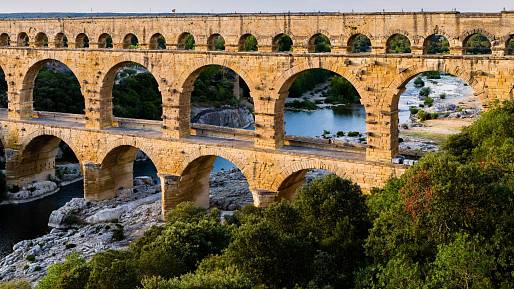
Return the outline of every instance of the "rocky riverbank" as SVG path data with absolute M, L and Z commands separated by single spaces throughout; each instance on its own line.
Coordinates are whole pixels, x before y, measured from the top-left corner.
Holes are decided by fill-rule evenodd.
M 193 123 L 205 124 L 217 126 L 245 129 L 251 129 L 255 127 L 255 121 L 254 117 L 252 113 L 248 108 L 244 107 L 235 108 L 226 106 L 228 107 L 215 108 L 195 107 L 192 108 L 192 115 L 191 119 Z
M 160 185 L 154 185 L 152 178 L 148 177 L 138 177 L 133 181 L 136 186 L 133 190 L 122 190 L 115 199 L 97 202 L 89 202 L 82 199 L 74 199 L 50 215 L 49 224 L 52 229 L 48 234 L 32 240 L 25 240 L 14 245 L 13 252 L 0 261 L 0 280 L 25 279 L 34 283 L 44 276 L 49 265 L 63 261 L 67 255 L 77 252 L 86 258 L 91 258 L 96 253 L 111 249 L 122 249 L 135 239 L 143 235 L 148 228 L 162 223 L 161 216 L 161 208 Z M 236 169 L 212 173 L 210 180 L 210 201 L 211 207 L 216 207 L 223 211 L 232 211 L 253 203 L 253 198 L 243 173 Z M 328 173 L 320 170 L 313 170 L 306 175 L 306 181 L 309 182 Z
M 38 281 L 45 273 L 49 265 L 63 261 L 65 257 L 73 252 L 78 252 L 86 258 L 91 258 L 96 253 L 110 249 L 119 249 L 127 246 L 132 240 L 143 235 L 144 231 L 153 225 L 161 223 L 161 210 L 159 186 L 147 185 L 142 185 L 132 190 L 120 191 L 117 197 L 110 200 L 98 202 L 88 202 L 83 199 L 74 199 L 58 210 L 54 211 L 50 217 L 49 224 L 53 229 L 47 234 L 33 240 L 28 240 L 20 242 L 13 247 L 13 252 L 0 261 L 0 280 L 26 279 L 32 282 Z
M 15 204 L 19 204 L 33 202 L 59 192 L 61 187 L 82 180 L 79 164 L 61 164 L 56 166 L 56 176 L 44 181 L 39 181 L 28 184 L 20 188 L 11 188 L 6 194 L 4 200 L 0 204 L 0 205 Z

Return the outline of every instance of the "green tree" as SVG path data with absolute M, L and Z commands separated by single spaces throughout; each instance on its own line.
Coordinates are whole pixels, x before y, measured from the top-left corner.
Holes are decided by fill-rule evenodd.
M 313 51 L 310 52 L 321 53 L 327 53 L 331 52 L 331 45 L 330 41 L 328 37 L 322 34 L 317 34 L 312 41 Z
M 428 37 L 425 41 L 425 54 L 448 54 L 450 51 L 449 40 L 448 42 L 447 38 L 442 35 L 439 35 L 435 34 L 433 35 Z
M 276 41 L 276 50 L 279 52 L 287 52 L 292 51 L 293 46 L 293 42 L 291 38 L 287 35 L 285 34 L 281 34 Z
M 89 271 L 85 259 L 81 258 L 78 253 L 73 253 L 66 258 L 65 262 L 52 265 L 48 268 L 46 276 L 38 283 L 36 289 L 67 289 L 84 288 L 85 285 L 89 276 Z
M 477 33 L 470 36 L 465 40 L 463 45 L 464 47 L 464 54 L 471 54 L 475 55 L 480 54 L 490 54 L 492 53 L 490 40 L 484 35 L 482 34 Z
M 162 115 L 162 97 L 158 87 L 158 84 L 154 77 L 149 72 L 137 73 L 134 70 L 134 73 L 120 79 L 114 84 L 113 91 L 113 112 L 115 116 L 121 117 L 145 119 L 156 120 L 160 120 Z
M 138 277 L 136 264 L 134 264 L 133 255 L 128 251 L 116 251 L 110 250 L 95 255 L 89 263 L 90 273 L 85 289 L 134 289 L 139 285 L 140 281 Z
M 82 114 L 84 113 L 84 98 L 82 94 L 80 84 L 72 72 L 61 67 L 57 69 L 51 68 L 51 70 L 48 66 L 41 69 L 36 78 L 34 86 L 34 109 L 38 111 L 45 111 L 69 113 Z
M 242 38 L 242 43 L 240 46 L 240 51 L 257 51 L 258 49 L 258 43 L 256 37 L 252 35 L 247 35 Z
M 507 40 L 506 45 L 506 55 L 514 55 L 514 36 L 512 36 Z
M 388 39 L 386 53 L 411 53 L 411 45 L 409 40 L 406 36 L 399 34 L 395 34 Z
M 364 53 L 371 52 L 371 43 L 370 39 L 366 36 L 362 34 L 357 34 L 352 37 L 349 41 L 349 52 L 352 53 Z

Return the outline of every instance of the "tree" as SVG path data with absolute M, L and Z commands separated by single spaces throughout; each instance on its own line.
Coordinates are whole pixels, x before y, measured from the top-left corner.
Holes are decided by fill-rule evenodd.
M 277 46 L 276 50 L 279 52 L 287 52 L 292 51 L 293 46 L 293 42 L 291 38 L 287 35 L 285 34 L 281 34 L 283 35 L 280 35 L 276 41 L 277 41 Z
M 449 46 L 449 42 L 445 36 L 441 35 L 434 34 L 426 39 L 425 44 L 425 53 L 428 54 L 448 54 L 450 51 Z
M 352 37 L 349 42 L 349 52 L 352 53 L 364 53 L 371 52 L 371 43 L 370 39 L 366 36 L 362 34 L 357 34 Z
M 387 49 L 386 53 L 411 53 L 411 45 L 409 39 L 405 36 L 400 34 L 396 34 L 392 36 L 388 39 L 387 45 Z
M 85 259 L 81 258 L 78 253 L 73 253 L 67 257 L 64 263 L 55 264 L 49 267 L 46 275 L 38 284 L 36 288 L 39 289 L 65 289 L 84 288 L 89 276 L 89 269 L 87 266 Z
M 244 36 L 242 45 L 240 49 L 242 51 L 256 51 L 258 50 L 258 46 L 257 39 L 252 35 L 248 35 Z

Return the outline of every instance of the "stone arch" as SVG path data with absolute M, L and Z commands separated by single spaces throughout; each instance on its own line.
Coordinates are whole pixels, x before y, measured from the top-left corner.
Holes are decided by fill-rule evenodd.
M 154 73 L 150 70 L 148 66 L 142 65 L 141 63 L 126 59 L 128 60 L 121 61 L 112 66 L 105 74 L 102 80 L 100 90 L 100 120 L 105 124 L 112 124 L 114 118 L 113 109 L 113 90 L 115 82 L 116 76 L 120 69 L 129 65 L 137 65 L 144 68 L 146 70 L 153 76 L 157 83 L 159 91 L 161 91 L 161 88 Z M 162 98 L 161 101 L 162 104 Z
M 344 171 L 329 163 L 318 161 L 312 161 L 310 162 L 296 162 L 292 165 L 284 166 L 281 172 L 274 177 L 270 189 L 277 192 L 277 199 L 286 199 L 290 200 L 295 198 L 297 190 L 305 183 L 305 177 L 308 172 L 312 170 L 322 170 L 327 172 L 330 174 L 334 174 L 342 178 L 346 178 L 354 182 L 358 182 L 357 177 L 352 174 L 348 174 Z
M 177 41 L 177 49 L 182 50 L 194 50 L 195 46 L 195 40 L 194 36 L 190 33 L 189 32 L 185 32 L 181 34 L 180 34 Z
M 75 48 L 89 48 L 89 38 L 86 33 L 81 33 L 79 34 L 78 34 L 75 40 Z
M 133 178 L 134 180 L 133 168 L 136 155 L 139 150 L 143 151 L 150 159 L 159 173 L 159 168 L 153 160 L 152 155 L 147 153 L 151 151 L 141 149 L 131 144 L 121 144 L 117 143 L 108 150 L 106 154 L 100 157 L 101 163 L 94 180 L 94 192 L 89 192 L 89 194 L 94 194 L 96 199 L 108 199 L 116 196 L 117 191 L 120 189 L 128 189 L 133 187 Z M 92 189 L 91 184 L 88 188 Z M 87 183 L 90 180 L 86 180 Z
M 9 184 L 14 184 L 22 186 L 33 181 L 39 181 L 48 180 L 50 176 L 55 177 L 55 159 L 59 148 L 59 144 L 63 142 L 68 145 L 81 164 L 82 162 L 82 153 L 72 140 L 64 133 L 43 131 L 34 135 L 28 135 L 24 140 L 18 156 L 15 160 L 7 164 L 7 172 Z
M 272 51 L 275 52 L 288 52 L 292 51 L 294 44 L 292 39 L 289 35 L 284 33 L 280 33 L 273 38 L 272 43 Z
M 388 38 L 386 42 L 386 53 L 394 54 L 397 53 L 411 53 L 411 43 L 412 43 L 408 37 L 404 34 L 396 33 L 388 37 Z
M 331 52 L 332 47 L 330 39 L 326 34 L 320 33 L 316 33 L 310 37 L 307 44 L 308 52 L 311 53 L 328 52 L 326 53 Z M 321 52 L 318 46 L 318 41 L 321 41 L 318 39 L 322 39 L 327 42 L 326 43 L 326 47 Z
M 191 116 L 191 95 L 194 89 L 194 83 L 200 74 L 206 67 L 213 66 L 219 66 L 233 70 L 248 86 L 251 99 L 255 103 L 252 93 L 254 83 L 250 73 L 238 67 L 229 64 L 223 61 L 219 61 L 213 57 L 209 63 L 202 62 L 191 65 L 192 70 L 184 71 L 179 77 L 176 85 L 181 88 L 178 103 L 180 107 L 179 114 L 179 126 L 182 136 L 190 136 Z M 165 115 L 164 118 L 169 118 L 170 116 Z
M 212 154 L 196 155 L 185 160 L 179 172 L 180 178 L 176 194 L 176 195 L 181 197 L 175 201 L 178 203 L 188 201 L 194 202 L 198 205 L 205 208 L 209 208 L 209 178 L 215 161 L 217 157 L 221 157 L 235 165 L 242 173 L 246 179 L 250 189 L 252 188 L 250 175 L 248 171 L 246 171 L 247 165 L 241 157 L 234 156 L 224 153 L 221 151 L 217 151 Z
M 72 60 L 68 59 L 53 59 L 47 58 L 36 62 L 31 64 L 23 78 L 22 87 L 19 96 L 20 97 L 19 102 L 22 104 L 24 112 L 23 115 L 29 118 L 32 113 L 33 109 L 33 95 L 35 83 L 36 78 L 44 65 L 50 62 L 57 62 L 61 64 L 66 66 L 73 74 L 77 79 L 82 93 L 82 82 L 79 74 L 73 71 L 73 64 Z M 81 94 L 84 95 L 84 93 Z
M 17 41 L 17 46 L 20 47 L 28 47 L 30 44 L 30 39 L 27 33 L 23 32 L 21 32 L 18 34 Z
M 123 40 L 123 49 L 137 49 L 139 45 L 139 41 L 137 36 L 135 34 L 131 33 L 130 33 L 126 35 Z
M 397 110 L 398 106 L 399 98 L 403 92 L 406 84 L 421 73 L 429 71 L 439 71 L 453 75 L 464 81 L 473 88 L 475 95 L 478 95 L 483 106 L 487 105 L 488 100 L 486 92 L 484 88 L 484 82 L 477 79 L 472 72 L 457 66 L 448 66 L 443 60 L 438 62 L 434 62 L 430 64 L 416 66 L 404 72 L 399 74 L 395 81 L 391 84 L 392 92 L 387 94 L 392 96 L 392 98 L 388 98 L 385 102 L 380 105 L 382 109 L 387 111 L 392 110 Z
M 491 41 L 496 39 L 495 36 L 481 29 L 474 29 L 465 32 L 461 37 L 462 41 L 463 54 L 492 54 L 492 45 Z
M 370 37 L 362 33 L 358 33 L 351 35 L 348 39 L 347 45 L 349 54 L 350 53 L 370 53 L 372 50 L 371 40 Z
M 218 33 L 215 33 L 209 36 L 207 46 L 208 44 L 208 50 L 211 51 L 221 51 L 225 50 L 225 40 L 222 35 Z
M 156 33 L 150 38 L 149 49 L 154 50 L 162 49 L 166 49 L 166 42 L 165 38 L 162 34 L 158 33 Z
M 351 72 L 336 63 L 332 63 L 331 65 L 323 65 L 319 62 L 311 62 L 305 64 L 296 66 L 287 71 L 274 81 L 273 90 L 278 92 L 274 105 L 274 114 L 275 114 L 273 127 L 275 131 L 275 139 L 282 140 L 286 137 L 285 124 L 285 101 L 289 94 L 289 89 L 300 74 L 306 71 L 316 69 L 323 69 L 331 72 L 346 79 L 356 90 L 359 95 L 361 103 L 367 111 L 368 93 L 361 81 L 356 78 Z
M 257 51 L 258 51 L 259 47 L 259 44 L 257 39 L 254 35 L 250 33 L 245 33 L 247 34 L 243 34 L 239 39 L 238 45 L 238 49 L 240 52 Z M 251 47 L 249 45 L 247 42 L 252 38 L 255 39 L 255 45 Z
M 41 48 L 42 47 L 48 47 L 49 45 L 48 41 L 49 41 L 47 36 L 45 33 L 41 32 L 40 32 L 36 35 L 35 40 L 35 47 Z
M 56 35 L 54 41 L 54 46 L 57 48 L 67 48 L 68 46 L 68 40 L 67 36 L 63 33 L 61 32 Z
M 439 33 L 435 33 L 430 35 L 426 37 L 425 38 L 423 42 L 423 54 L 427 55 L 428 54 L 443 54 L 450 53 L 450 49 L 451 47 L 448 36 L 444 34 Z M 435 44 L 437 46 L 433 46 L 431 45 L 435 42 L 440 42 Z
M 113 48 L 113 40 L 111 35 L 107 33 L 104 33 L 100 35 L 98 41 L 98 48 L 102 48 L 105 49 L 109 48 Z
M 2 33 L 0 36 L 0 46 L 4 47 L 6 46 L 10 46 L 10 38 L 9 34 L 5 33 Z

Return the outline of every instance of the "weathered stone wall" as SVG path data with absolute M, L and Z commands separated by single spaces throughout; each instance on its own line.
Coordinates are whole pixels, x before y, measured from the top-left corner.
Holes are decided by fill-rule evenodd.
M 153 160 L 163 181 L 163 206 L 166 211 L 182 200 L 194 200 L 205 205 L 206 173 L 214 156 L 224 157 L 240 168 L 249 181 L 257 205 L 265 205 L 283 196 L 288 197 L 306 169 L 324 169 L 354 180 L 366 190 L 383 185 L 389 177 L 401 174 L 405 168 L 391 165 L 390 159 L 398 153 L 398 101 L 407 81 L 424 71 L 439 70 L 458 76 L 470 85 L 486 107 L 496 100 L 505 100 L 513 97 L 514 79 L 514 56 L 504 56 L 505 42 L 514 32 L 514 12 L 493 14 L 425 13 L 317 14 L 199 16 L 46 19 L 30 20 L 0 20 L 0 43 L 8 35 L 11 39 L 11 47 L 0 47 L 0 66 L 3 70 L 8 84 L 8 117 L 2 117 L 0 133 L 7 153 L 7 175 L 11 184 L 42 178 L 52 173 L 54 141 L 63 140 L 74 150 L 83 167 L 86 196 L 91 199 L 111 198 L 116 188 L 131 186 L 133 151 L 140 148 Z M 300 73 L 313 68 L 323 68 L 339 74 L 356 86 L 365 107 L 368 142 L 365 152 L 324 151 L 322 147 L 297 149 L 284 146 L 284 102 L 290 86 Z M 256 132 L 246 133 L 225 129 L 215 130 L 192 128 L 190 122 L 190 97 L 194 82 L 203 67 L 213 64 L 225 66 L 235 71 L 248 84 L 255 107 Z M 114 118 L 112 112 L 112 89 L 116 74 L 122 66 L 136 62 L 146 67 L 156 78 L 162 95 L 163 122 L 140 121 Z M 33 112 L 32 93 L 35 77 L 44 63 L 55 59 L 68 66 L 78 79 L 85 99 L 85 117 L 44 114 Z M 461 55 L 463 39 L 475 32 L 483 33 L 491 40 L 493 55 Z M 422 55 L 424 39 L 435 33 L 447 36 L 451 46 L 451 55 Z M 412 44 L 412 54 L 386 54 L 385 46 L 389 37 L 397 33 L 407 36 Z M 347 53 L 348 38 L 362 32 L 372 40 L 373 52 L 365 54 Z M 333 48 L 332 53 L 307 53 L 309 40 L 315 33 L 323 33 L 330 37 Z M 271 53 L 272 39 L 282 32 L 294 38 L 293 53 Z M 248 33 L 255 34 L 259 43 L 259 52 L 236 53 L 240 36 Z M 177 40 L 184 31 L 196 36 L 196 51 L 177 51 Z M 225 37 L 227 51 L 205 51 L 207 40 L 215 32 Z M 166 50 L 147 50 L 149 40 L 157 32 L 167 38 L 168 45 Z M 141 49 L 121 49 L 124 36 L 132 32 L 139 38 Z M 97 49 L 97 39 L 104 33 L 112 34 L 115 49 Z M 90 49 L 76 49 L 73 42 L 80 33 L 86 33 L 90 41 Z M 66 33 L 70 48 L 54 48 L 53 40 L 58 33 Z M 28 33 L 31 47 L 13 47 L 20 32 Z M 45 33 L 49 39 L 49 48 L 35 47 L 35 35 Z M 38 144 L 36 137 L 44 135 L 48 142 Z M 231 139 L 227 141 L 215 140 L 212 136 Z
M 42 138 L 48 138 L 52 140 L 62 140 L 70 146 L 82 165 L 86 198 L 99 200 L 112 197 L 116 189 L 131 186 L 132 178 L 132 165 L 136 149 L 140 149 L 147 154 L 154 163 L 163 181 L 164 209 L 168 210 L 176 205 L 179 201 L 190 200 L 206 204 L 208 177 L 215 156 L 223 157 L 236 165 L 246 177 L 250 188 L 253 192 L 256 204 L 264 205 L 258 194 L 264 192 L 273 196 L 272 200 L 279 198 L 278 192 L 283 182 L 291 175 L 299 171 L 310 169 L 323 169 L 353 180 L 362 186 L 365 191 L 383 185 L 390 177 L 401 175 L 406 168 L 388 163 L 365 161 L 363 155 L 361 160 L 346 160 L 343 153 L 317 154 L 313 152 L 309 153 L 304 150 L 280 150 L 256 148 L 243 142 L 234 142 L 234 146 L 224 143 L 204 142 L 200 139 L 173 140 L 162 138 L 150 138 L 144 135 L 128 134 L 121 131 L 102 131 L 57 124 L 44 124 L 33 121 L 16 121 L 0 120 L 2 142 L 9 148 L 8 169 L 12 168 L 14 172 L 19 172 L 14 168 L 22 162 L 35 163 L 45 163 L 48 158 L 43 146 L 39 143 Z M 24 166 L 23 175 L 39 174 L 38 166 Z M 8 182 L 18 182 L 18 174 L 8 174 Z
M 28 34 L 32 47 L 36 44 L 35 38 L 38 33 L 45 33 L 49 41 L 49 47 L 54 47 L 55 36 L 62 32 L 68 37 L 69 47 L 75 47 L 76 42 L 80 42 L 77 36 L 84 34 L 88 36 L 91 47 L 98 48 L 98 41 L 101 35 L 106 33 L 112 36 L 115 47 L 122 48 L 125 35 L 134 34 L 143 48 L 147 48 L 153 35 L 158 33 L 164 36 L 169 49 L 175 49 L 182 34 L 191 33 L 195 38 L 197 49 L 206 51 L 209 37 L 214 34 L 219 34 L 225 39 L 227 51 L 238 51 L 240 37 L 245 34 L 255 34 L 259 44 L 259 51 L 267 52 L 272 51 L 274 37 L 284 32 L 292 37 L 295 52 L 306 52 L 310 38 L 317 33 L 322 33 L 329 37 L 333 46 L 336 51 L 346 51 L 348 42 L 352 35 L 359 33 L 367 35 L 371 40 L 375 53 L 384 53 L 386 43 L 390 36 L 399 33 L 408 37 L 413 46 L 414 53 L 422 54 L 424 39 L 435 33 L 441 34 L 447 37 L 454 53 L 459 53 L 465 38 L 476 31 L 481 31 L 490 38 L 497 54 L 503 54 L 506 37 L 513 33 L 514 12 L 488 13 L 466 13 L 452 12 L 388 13 L 304 13 L 282 14 L 246 14 L 195 16 L 180 15 L 165 17 L 126 17 L 39 19 L 17 19 L 0 21 L 0 33 L 5 33 L 9 35 L 11 42 L 15 44 L 19 33 L 24 32 Z

